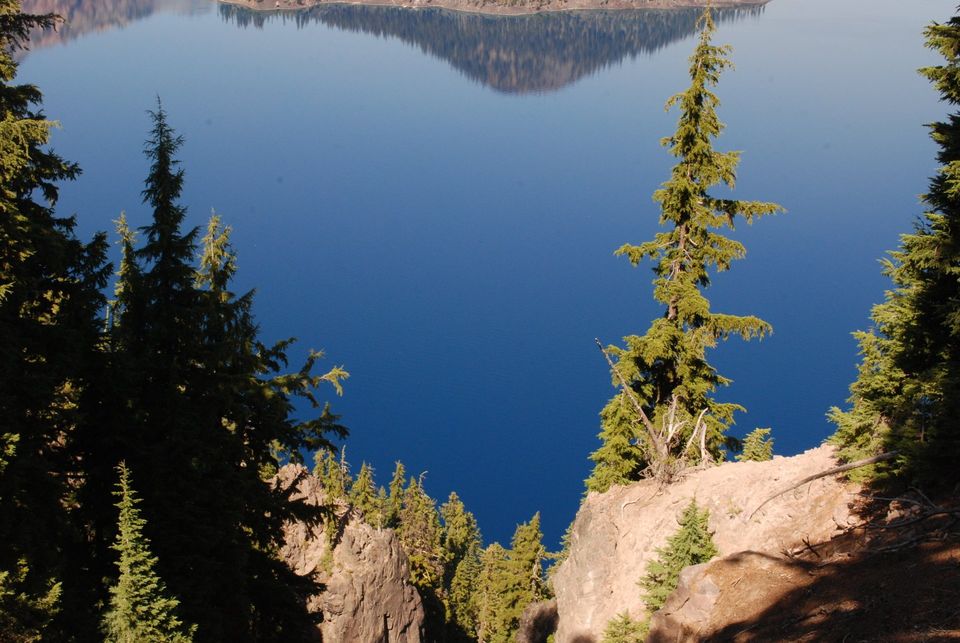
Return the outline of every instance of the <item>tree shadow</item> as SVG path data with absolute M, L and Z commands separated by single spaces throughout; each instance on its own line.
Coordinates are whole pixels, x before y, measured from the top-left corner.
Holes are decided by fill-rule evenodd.
M 940 508 L 940 514 L 930 509 L 934 505 L 906 499 L 891 503 L 889 498 L 875 498 L 866 502 L 860 512 L 863 523 L 856 529 L 822 544 L 808 544 L 782 557 L 746 552 L 712 563 L 709 574 L 720 585 L 721 595 L 710 621 L 722 625 L 691 633 L 685 640 L 726 641 L 930 641 L 960 639 L 960 534 L 955 529 L 957 518 L 954 510 Z M 649 640 L 655 642 L 666 639 L 651 636 Z

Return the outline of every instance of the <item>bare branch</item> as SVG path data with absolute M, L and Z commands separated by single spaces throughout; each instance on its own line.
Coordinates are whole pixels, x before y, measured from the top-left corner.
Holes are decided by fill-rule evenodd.
M 594 339 L 596 343 L 611 369 L 615 374 L 620 382 L 623 391 L 631 401 L 638 412 L 652 442 L 659 454 L 662 450 L 662 441 L 657 432 L 655 427 L 643 409 L 640 402 L 610 358 L 598 337 Z
M 876 456 L 841 465 L 807 477 L 797 482 L 780 489 L 763 501 L 746 519 L 749 520 L 764 506 L 771 501 L 780 496 L 808 483 L 824 477 L 841 473 L 880 462 L 892 459 L 898 455 L 899 451 L 891 451 Z

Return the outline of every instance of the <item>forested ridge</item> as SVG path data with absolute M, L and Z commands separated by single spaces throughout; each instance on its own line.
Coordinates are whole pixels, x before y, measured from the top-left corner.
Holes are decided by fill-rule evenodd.
M 426 492 L 427 475 L 397 464 L 388 483 L 381 484 L 368 464 L 350 467 L 343 444 L 349 423 L 330 402 L 348 383 L 349 371 L 287 338 L 263 339 L 255 320 L 255 293 L 234 291 L 237 263 L 226 219 L 214 212 L 205 228 L 186 228 L 187 205 L 180 200 L 188 174 L 177 159 L 185 142 L 159 98 L 145 117 L 143 216 L 119 213 L 113 233 L 77 239 L 74 219 L 56 212 L 59 185 L 81 178 L 81 168 L 49 149 L 50 129 L 39 88 L 17 83 L 17 59 L 33 34 L 56 26 L 56 16 L 22 14 L 19 0 L 0 0 L 0 641 L 300 641 L 314 638 L 317 615 L 307 610 L 307 597 L 324 589 L 310 576 L 297 576 L 278 556 L 287 522 L 333 525 L 330 507 L 307 505 L 271 482 L 283 464 L 312 461 L 328 502 L 346 505 L 372 527 L 396 534 L 426 613 L 423 640 L 507 643 L 529 629 L 530 607 L 552 598 L 550 563 L 561 565 L 567 553 L 545 549 L 538 513 L 517 527 L 509 546 L 484 542 L 476 519 L 455 492 L 440 504 Z M 677 130 L 662 141 L 676 163 L 656 194 L 662 229 L 652 240 L 624 244 L 615 252 L 636 265 L 653 260 L 653 296 L 663 311 L 643 332 L 599 348 L 610 367 L 614 394 L 601 413 L 601 434 L 586 489 L 593 493 L 648 478 L 667 486 L 691 468 L 705 468 L 725 459 L 768 460 L 773 455 L 772 429 L 757 428 L 742 440 L 727 434 L 739 405 L 716 398 L 729 382 L 707 360 L 721 340 L 763 338 L 772 328 L 757 316 L 714 312 L 704 293 L 747 250 L 722 232 L 783 211 L 777 203 L 716 196 L 716 190 L 733 190 L 740 153 L 714 149 L 722 128 L 715 89 L 730 61 L 730 47 L 713 44 L 714 22 L 709 10 L 696 23 L 700 36 L 690 60 L 688 87 L 667 102 L 679 113 Z M 956 492 L 960 438 L 952 419 L 960 398 L 958 190 L 960 115 L 930 126 L 941 166 L 922 201 L 928 210 L 883 266 L 894 286 L 872 312 L 873 329 L 857 334 L 863 358 L 847 409 L 830 411 L 839 429 L 833 438 L 844 461 L 872 460 L 855 474 L 880 489 L 915 485 L 936 495 Z M 656 610 L 676 587 L 681 568 L 715 556 L 705 513 L 692 501 L 640 584 L 647 606 Z M 927 42 L 946 62 L 922 71 L 949 104 L 960 105 L 960 21 L 959 17 L 927 29 Z M 608 624 L 606 641 L 639 641 L 647 626 L 626 614 Z M 418 41 L 379 9 L 358 27 Z M 318 19 L 340 24 L 338 9 L 323 8 Z M 424 11 L 424 23 L 447 17 Z M 110 264 L 112 242 L 119 260 Z
M 431 8 L 412 10 L 395 7 L 337 5 L 319 6 L 289 14 L 259 12 L 229 4 L 220 4 L 219 11 L 223 18 L 240 26 L 261 28 L 272 20 L 292 20 L 302 27 L 315 21 L 341 29 L 397 38 L 449 63 L 470 79 L 506 93 L 520 93 L 556 90 L 626 58 L 657 51 L 695 32 L 700 9 L 684 8 L 619 12 L 607 11 L 579 11 L 517 16 L 505 18 Z M 758 15 L 763 11 L 763 4 L 716 9 L 717 21 L 731 21 Z

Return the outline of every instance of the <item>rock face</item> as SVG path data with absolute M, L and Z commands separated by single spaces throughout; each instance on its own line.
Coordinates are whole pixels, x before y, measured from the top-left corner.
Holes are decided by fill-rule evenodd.
M 310 598 L 308 605 L 311 612 L 321 614 L 323 620 L 318 626 L 320 640 L 330 642 L 385 643 L 417 643 L 421 641 L 424 616 L 422 603 L 418 593 L 409 581 L 408 562 L 392 529 L 378 530 L 365 523 L 357 514 L 343 505 L 336 510 L 338 518 L 332 536 L 334 547 L 330 550 L 330 540 L 322 524 L 313 525 L 300 522 L 288 523 L 284 529 L 285 544 L 281 551 L 282 558 L 299 576 L 311 575 L 325 586 L 325 591 Z M 318 506 L 324 503 L 324 494 L 319 480 L 298 465 L 287 465 L 278 473 L 277 482 L 284 489 L 295 487 L 290 499 L 300 499 L 311 505 Z
M 518 630 L 515 637 L 515 643 L 545 643 L 550 635 L 555 632 L 558 618 L 556 600 L 552 600 L 532 603 L 528 605 L 521 616 Z
M 608 621 L 625 610 L 634 618 L 641 618 L 645 612 L 639 580 L 645 573 L 647 564 L 678 527 L 677 519 L 693 497 L 710 512 L 710 527 L 721 556 L 749 551 L 770 557 L 782 557 L 784 552 L 836 537 L 855 520 L 850 508 L 860 489 L 831 477 L 819 479 L 770 502 L 752 517 L 748 517 L 763 500 L 783 486 L 837 465 L 832 447 L 824 446 L 791 458 L 777 457 L 770 461 L 732 463 L 693 472 L 680 481 L 661 489 L 655 481 L 643 481 L 626 487 L 615 487 L 603 494 L 590 494 L 581 506 L 572 529 L 570 555 L 553 576 L 559 615 L 557 643 L 597 643 Z M 680 578 L 687 588 L 687 598 L 683 605 L 691 619 L 710 610 L 718 592 L 709 577 L 698 573 L 697 568 L 689 568 Z

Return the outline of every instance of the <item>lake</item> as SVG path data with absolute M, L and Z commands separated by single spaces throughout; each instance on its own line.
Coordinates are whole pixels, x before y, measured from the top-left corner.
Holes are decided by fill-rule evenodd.
M 515 525 L 541 510 L 549 548 L 554 546 L 576 511 L 599 429 L 598 412 L 615 391 L 593 338 L 612 344 L 627 334 L 641 334 L 660 312 L 652 297 L 651 272 L 612 255 L 615 247 L 652 238 L 659 216 L 650 195 L 667 178 L 672 159 L 657 141 L 672 132 L 678 114 L 663 112 L 665 98 L 685 87 L 698 10 L 569 13 L 500 18 L 443 11 L 337 5 L 294 14 L 256 14 L 204 0 L 26 0 L 25 10 L 58 11 L 70 20 L 58 34 L 44 36 L 23 59 L 19 78 L 42 87 L 47 115 L 62 122 L 53 145 L 85 170 L 80 180 L 63 188 L 60 213 L 77 213 L 81 237 L 108 228 L 123 209 L 134 226 L 148 223 L 139 195 L 148 165 L 141 152 L 158 94 L 185 143 L 182 153 L 190 225 L 202 225 L 214 208 L 232 226 L 239 259 L 238 289 L 257 288 L 256 311 L 264 339 L 298 336 L 300 350 L 319 349 L 351 372 L 344 397 L 332 403 L 352 432 L 345 455 L 355 471 L 367 460 L 385 485 L 398 458 L 415 474 L 426 471 L 426 489 L 441 502 L 454 489 L 479 519 L 486 541 L 508 542 Z M 916 69 L 939 61 L 923 47 L 922 28 L 952 15 L 954 0 L 775 0 L 721 13 L 717 42 L 733 44 L 736 70 L 725 74 L 718 89 L 727 130 L 717 148 L 744 150 L 736 196 L 781 202 L 789 212 L 736 231 L 749 253 L 707 291 L 716 311 L 765 317 L 776 332 L 763 342 L 730 341 L 711 356 L 721 373 L 735 381 L 721 396 L 746 407 L 732 433 L 772 426 L 776 453 L 792 454 L 817 445 L 832 432 L 824 413 L 845 400 L 857 359 L 851 331 L 867 327 L 869 309 L 888 287 L 877 262 L 922 213 L 917 199 L 937 164 L 923 124 L 943 117 L 946 109 Z

